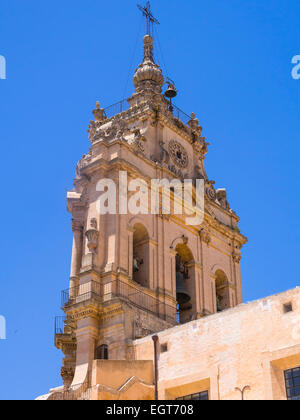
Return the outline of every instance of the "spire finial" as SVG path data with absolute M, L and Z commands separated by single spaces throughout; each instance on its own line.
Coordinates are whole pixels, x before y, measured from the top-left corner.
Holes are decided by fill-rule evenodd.
M 140 5 L 137 5 L 137 6 L 143 14 L 143 16 L 145 16 L 147 24 L 147 35 L 150 35 L 151 37 L 151 28 L 153 33 L 153 24 L 160 24 L 158 20 L 154 17 L 151 11 L 151 6 L 150 1 L 147 1 L 145 8 Z
M 154 23 L 159 24 L 159 22 L 152 15 L 150 6 L 150 2 L 148 1 L 145 7 L 138 5 L 138 7 L 146 18 L 147 24 L 147 34 L 143 37 L 144 49 L 144 59 L 143 61 L 136 70 L 133 79 L 134 84 L 137 92 L 139 93 L 146 90 L 152 90 L 161 93 L 161 90 L 164 83 L 164 78 L 160 69 L 159 65 L 155 64 L 153 56 L 153 38 L 151 35 L 151 29 Z

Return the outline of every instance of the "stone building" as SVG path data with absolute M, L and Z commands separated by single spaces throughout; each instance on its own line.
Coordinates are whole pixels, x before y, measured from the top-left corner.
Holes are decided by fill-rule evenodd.
M 77 164 L 74 189 L 67 194 L 68 211 L 73 215 L 72 229 L 74 237 L 69 290 L 62 292 L 62 307 L 66 317 L 56 320 L 55 345 L 65 354 L 61 371 L 64 386 L 53 390 L 40 399 L 128 399 L 153 399 L 158 388 L 158 399 L 239 399 L 243 396 L 255 399 L 286 399 L 285 375 L 293 393 L 299 395 L 300 333 L 297 328 L 300 318 L 300 289 L 243 306 L 240 263 L 242 246 L 248 241 L 238 228 L 239 218 L 230 206 L 225 189 L 215 189 L 215 182 L 208 178 L 204 164 L 209 145 L 202 135 L 202 128 L 194 114 L 189 117 L 167 99 L 176 95 L 176 88 L 170 83 L 163 95 L 164 76 L 153 58 L 153 39 L 149 32 L 144 38 L 144 59 L 135 72 L 133 79 L 135 91 L 130 98 L 106 109 L 97 104 L 89 128 L 90 150 Z M 161 201 L 156 215 L 149 212 L 150 200 L 140 206 L 139 214 L 128 213 L 121 201 L 125 193 L 130 199 L 137 188 L 124 192 L 124 182 L 132 186 L 137 178 L 150 188 L 152 180 L 195 180 L 191 200 L 195 200 L 196 180 L 202 180 L 204 187 L 204 216 L 201 224 L 189 225 L 186 214 L 167 213 L 161 203 L 169 194 L 172 210 L 180 195 L 177 183 L 159 190 Z M 99 197 L 107 191 L 101 188 L 101 180 L 111 180 L 115 186 L 116 197 L 115 210 L 105 214 L 99 210 Z M 158 363 L 158 377 L 155 373 L 153 336 L 157 337 L 155 344 Z

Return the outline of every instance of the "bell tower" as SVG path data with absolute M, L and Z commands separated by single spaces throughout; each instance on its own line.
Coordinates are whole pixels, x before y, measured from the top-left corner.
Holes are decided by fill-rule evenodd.
M 144 56 L 133 77 L 135 91 L 131 97 L 105 109 L 97 103 L 88 132 L 91 145 L 89 151 L 77 164 L 73 190 L 67 193 L 67 207 L 73 218 L 72 227 L 74 236 L 69 289 L 62 293 L 62 306 L 66 318 L 57 320 L 55 337 L 56 345 L 64 354 L 62 373 L 66 391 L 70 387 L 90 387 L 93 360 L 134 361 L 133 340 L 218 312 L 236 306 L 242 302 L 241 274 L 240 270 L 241 248 L 247 241 L 238 228 L 239 218 L 230 206 L 225 189 L 215 189 L 215 182 L 208 178 L 204 164 L 209 144 L 202 135 L 202 128 L 194 113 L 190 117 L 168 100 L 174 96 L 175 85 L 168 86 L 169 94 L 164 95 L 162 91 L 165 81 L 162 71 L 153 59 L 153 38 L 148 30 L 143 40 Z M 122 200 L 125 192 L 128 200 L 144 186 L 151 188 L 151 180 L 168 180 L 170 199 L 173 208 L 178 196 L 178 183 L 173 183 L 174 178 L 182 182 L 187 179 L 204 181 L 204 221 L 198 225 L 187 225 L 185 215 L 166 213 L 160 204 L 157 214 L 150 212 L 150 200 L 135 213 L 130 212 Z M 102 184 L 103 180 L 115 190 L 115 210 L 106 213 L 99 211 L 99 198 L 108 191 Z M 154 19 L 149 7 L 143 9 L 150 29 Z M 165 190 L 160 190 L 161 198 Z

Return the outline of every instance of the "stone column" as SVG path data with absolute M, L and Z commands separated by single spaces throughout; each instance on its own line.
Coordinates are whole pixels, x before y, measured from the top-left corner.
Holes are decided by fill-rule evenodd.
M 203 299 L 202 292 L 203 294 L 201 274 L 202 266 L 202 265 L 195 262 L 192 263 L 188 265 L 189 273 L 191 273 L 190 277 L 190 281 L 193 282 L 191 289 L 193 289 L 192 300 L 193 308 L 192 312 L 195 319 L 201 318 L 203 314 Z
M 152 240 L 149 240 L 149 269 L 148 273 L 149 279 L 148 285 L 149 283 L 149 288 L 153 290 L 155 287 L 155 275 L 157 271 L 156 264 L 156 260 L 155 262 L 156 257 L 156 253 L 157 243 Z
M 91 368 L 94 358 L 95 348 L 95 344 L 99 336 L 99 328 L 98 321 L 93 317 L 89 317 L 78 321 L 76 333 L 77 346 L 76 359 L 76 365 L 75 374 L 73 380 L 72 386 L 82 385 L 88 378 L 89 368 Z
M 133 279 L 133 240 L 134 230 L 130 227 L 127 228 L 128 232 L 128 264 L 127 262 L 128 270 L 128 275 L 130 279 Z
M 202 288 L 201 292 L 202 296 L 202 307 L 203 315 L 209 315 L 215 312 L 215 308 L 216 304 L 215 299 L 215 294 L 214 279 L 211 278 L 210 267 L 210 252 L 209 248 L 211 243 L 211 237 L 208 231 L 203 229 L 200 233 L 201 257 L 202 270 L 201 271 L 202 276 L 201 277 Z
M 236 305 L 242 304 L 243 302 L 242 288 L 241 279 L 241 274 L 240 265 L 241 257 L 240 253 L 233 252 L 232 257 L 232 261 L 234 273 L 235 286 L 236 290 L 235 289 L 236 299 Z
M 73 240 L 73 245 L 71 265 L 70 282 L 70 298 L 76 297 L 76 292 L 75 288 L 79 285 L 79 276 L 81 265 L 82 256 L 83 236 L 83 227 L 80 221 L 72 220 Z

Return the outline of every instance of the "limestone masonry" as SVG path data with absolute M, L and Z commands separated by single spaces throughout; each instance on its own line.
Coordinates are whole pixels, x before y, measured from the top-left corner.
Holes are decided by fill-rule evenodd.
M 241 278 L 241 251 L 247 240 L 238 227 L 239 216 L 231 209 L 225 188 L 217 189 L 205 171 L 205 158 L 209 147 L 195 114 L 190 117 L 169 101 L 177 94 L 174 84 L 168 82 L 166 94 L 161 93 L 165 80 L 160 68 L 153 60 L 153 39 L 149 32 L 144 38 L 144 59 L 135 72 L 133 79 L 135 90 L 131 98 L 103 110 L 98 102 L 88 129 L 91 149 L 77 164 L 74 189 L 67 194 L 68 209 L 73 218 L 72 227 L 74 236 L 69 289 L 62 293 L 62 307 L 66 317 L 56 319 L 55 344 L 64 354 L 61 371 L 64 385 L 39 398 L 46 400 L 153 400 L 157 390 L 159 399 L 181 400 L 300 399 L 300 288 L 243 305 Z M 128 182 L 140 178 L 150 187 L 152 179 L 188 179 L 204 181 L 204 219 L 202 225 L 188 226 L 185 214 L 165 214 L 161 206 L 158 214 L 124 214 L 119 210 L 119 171 L 127 172 Z M 117 214 L 100 214 L 97 205 L 101 193 L 96 188 L 101 179 L 112 179 L 117 187 Z M 171 209 L 179 196 L 173 188 L 161 190 L 161 198 L 170 193 Z M 154 344 L 157 356 L 157 372 L 154 367 Z

